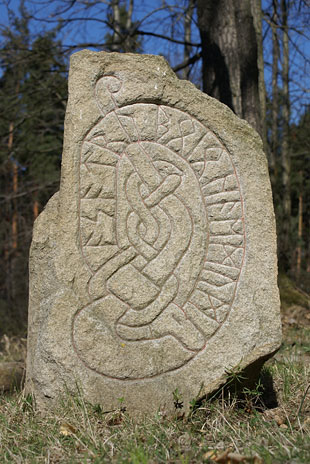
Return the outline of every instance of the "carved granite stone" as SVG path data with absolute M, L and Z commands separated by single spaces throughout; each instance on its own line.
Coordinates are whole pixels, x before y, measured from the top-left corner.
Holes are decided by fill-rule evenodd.
M 87 400 L 101 404 L 107 409 L 117 408 L 121 396 L 128 411 L 138 413 L 173 410 L 173 393 L 177 388 L 187 411 L 191 398 L 210 392 L 224 381 L 227 370 L 248 365 L 267 358 L 279 347 L 281 336 L 277 282 L 275 227 L 271 193 L 266 161 L 258 135 L 246 122 L 239 119 L 224 105 L 202 93 L 188 82 L 178 80 L 162 57 L 83 51 L 72 55 L 69 80 L 69 98 L 65 124 L 64 148 L 60 191 L 50 201 L 35 223 L 30 259 L 30 288 L 27 389 L 34 392 L 39 405 L 53 403 L 63 391 L 82 390 Z

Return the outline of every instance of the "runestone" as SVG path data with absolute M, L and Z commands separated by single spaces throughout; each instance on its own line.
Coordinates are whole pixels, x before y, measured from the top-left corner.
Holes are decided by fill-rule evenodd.
M 72 56 L 69 79 L 69 101 L 66 115 L 61 185 L 35 223 L 30 259 L 30 293 L 28 351 L 26 388 L 35 394 L 39 405 L 53 404 L 64 391 L 82 391 L 87 400 L 110 409 L 116 408 L 121 397 L 128 411 L 136 415 L 163 410 L 173 412 L 173 393 L 177 390 L 186 411 L 192 399 L 209 393 L 225 381 L 225 372 L 238 366 L 245 367 L 265 360 L 278 348 L 281 338 L 277 281 L 275 228 L 271 194 L 266 161 L 258 135 L 246 122 L 239 119 L 226 107 L 198 90 L 190 83 L 178 80 L 162 57 L 83 51 Z

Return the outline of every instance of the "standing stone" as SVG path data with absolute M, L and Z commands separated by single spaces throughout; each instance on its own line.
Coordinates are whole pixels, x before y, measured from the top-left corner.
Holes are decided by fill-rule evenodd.
M 224 105 L 197 90 L 193 84 L 178 79 L 163 58 L 155 56 L 82 51 L 72 56 L 69 80 L 69 98 L 66 118 L 60 191 L 53 196 L 35 223 L 30 258 L 30 290 L 27 389 L 34 392 L 39 406 L 52 403 L 65 391 L 82 390 L 86 399 L 109 410 L 118 407 L 120 397 L 130 413 L 153 412 L 162 409 L 169 412 L 174 409 L 173 394 L 177 388 L 186 411 L 192 398 L 211 392 L 225 380 L 225 371 L 266 359 L 279 347 L 281 337 L 276 258 L 276 238 L 272 199 L 266 160 L 260 138 L 246 122 L 238 118 Z

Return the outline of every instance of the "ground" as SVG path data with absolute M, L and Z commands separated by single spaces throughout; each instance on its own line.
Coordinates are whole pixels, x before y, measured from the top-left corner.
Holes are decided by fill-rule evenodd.
M 228 388 L 222 388 L 211 397 L 197 404 L 193 400 L 191 416 L 184 418 L 182 412 L 182 400 L 175 391 L 171 400 L 175 405 L 175 417 L 170 420 L 161 413 L 142 422 L 136 425 L 125 413 L 121 398 L 118 411 L 106 412 L 99 406 L 92 406 L 84 401 L 82 395 L 74 397 L 68 395 L 64 397 L 58 410 L 43 416 L 35 411 L 33 399 L 19 390 L 3 394 L 0 398 L 0 463 L 7 463 L 117 463 L 221 463 L 225 464 L 244 463 L 258 464 L 263 463 L 309 463 L 310 449 L 310 298 L 302 292 L 292 296 L 292 291 L 282 290 L 283 344 L 277 354 L 267 362 L 256 385 L 250 390 L 238 386 L 243 382 L 242 373 L 230 372 L 228 376 Z M 22 360 L 25 355 L 25 339 L 4 335 L 1 344 L 1 361 Z

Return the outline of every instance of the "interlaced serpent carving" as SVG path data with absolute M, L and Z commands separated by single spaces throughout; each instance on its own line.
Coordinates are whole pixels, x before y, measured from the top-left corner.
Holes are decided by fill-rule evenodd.
M 117 97 L 122 92 L 122 82 L 114 76 L 105 76 L 96 83 L 96 99 L 103 116 L 84 138 L 80 162 L 80 247 L 83 258 L 92 275 L 88 284 L 90 303 L 76 313 L 73 322 L 72 336 L 75 349 L 82 362 L 99 374 L 123 380 L 145 379 L 181 368 L 206 347 L 207 343 L 227 318 L 235 296 L 243 262 L 245 245 L 243 205 L 237 173 L 228 152 L 212 132 L 189 114 L 171 107 L 146 103 L 119 105 Z

